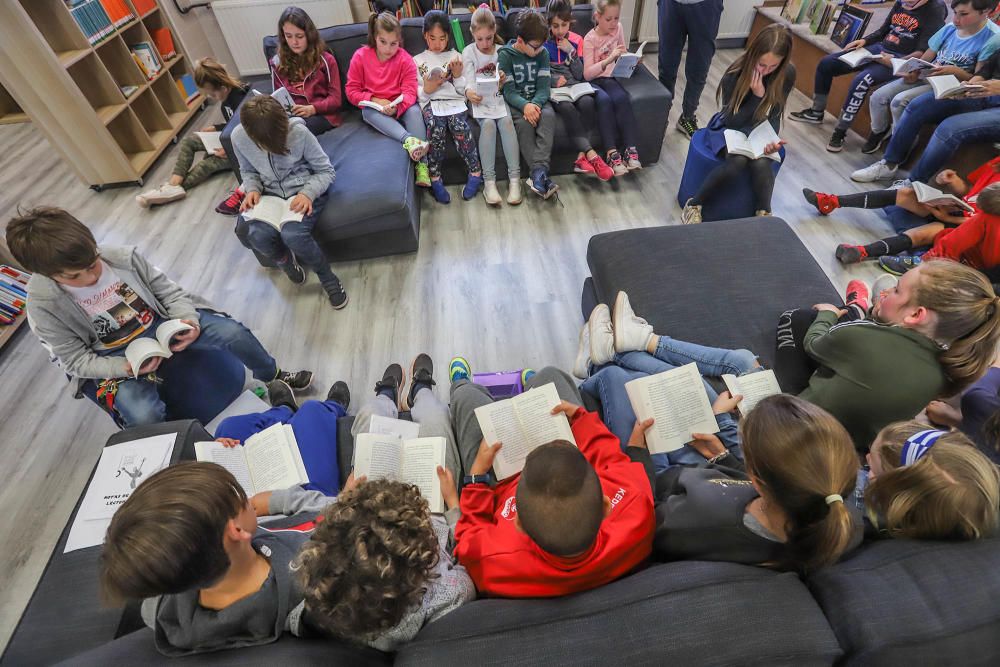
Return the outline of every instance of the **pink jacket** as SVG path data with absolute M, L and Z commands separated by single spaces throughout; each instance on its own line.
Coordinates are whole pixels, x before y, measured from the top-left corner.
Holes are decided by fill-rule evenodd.
M 336 62 L 332 54 L 324 51 L 322 62 L 300 82 L 292 82 L 285 76 L 279 73 L 277 67 L 280 57 L 276 54 L 269 63 L 272 77 L 272 84 L 275 90 L 284 87 L 291 95 L 294 101 L 303 105 L 307 104 L 315 106 L 317 113 L 324 116 L 335 127 L 341 123 L 340 109 L 342 105 L 341 80 Z
M 412 56 L 401 47 L 388 61 L 380 62 L 375 49 L 366 45 L 358 49 L 352 57 L 347 76 L 346 93 L 349 102 L 356 106 L 362 101 L 370 100 L 374 97 L 392 101 L 402 94 L 404 99 L 397 107 L 397 117 L 401 115 L 417 101 L 417 76 L 416 67 Z

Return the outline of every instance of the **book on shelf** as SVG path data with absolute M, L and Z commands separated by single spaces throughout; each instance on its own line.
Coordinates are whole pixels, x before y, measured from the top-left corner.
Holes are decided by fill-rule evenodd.
M 780 394 L 781 390 L 773 370 L 769 369 L 739 376 L 728 374 L 722 375 L 722 379 L 732 396 L 741 395 L 744 396 L 737 406 L 744 415 L 748 413 L 763 399 L 772 395 Z
M 804 23 L 812 25 L 812 22 L 816 14 L 823 2 L 823 0 L 804 0 L 800 9 L 800 11 L 796 21 L 798 23 Z
M 131 0 L 133 6 L 140 16 L 144 16 L 157 7 L 156 0 Z
M 99 0 L 112 23 L 117 29 L 129 23 L 135 16 L 132 11 L 124 0 Z
M 152 78 L 159 73 L 163 66 L 160 60 L 157 56 L 153 46 L 148 42 L 144 41 L 129 45 L 130 52 L 142 63 L 144 69 L 147 73 L 147 78 Z
M 90 44 L 95 45 L 107 38 L 115 32 L 115 27 L 104 7 L 99 0 L 65 0 L 71 15 L 84 34 Z
M 165 61 L 169 60 L 176 55 L 176 51 L 170 30 L 165 27 L 151 30 L 150 34 L 157 49 L 162 59 Z
M 283 226 L 291 222 L 300 222 L 303 218 L 303 214 L 291 210 L 290 205 L 293 198 L 284 199 L 273 195 L 266 195 L 261 197 L 257 204 L 243 214 L 245 220 L 263 222 L 270 225 L 280 231 Z
M 780 150 L 772 153 L 765 153 L 765 148 L 770 144 L 781 141 L 768 120 L 764 121 L 754 128 L 751 133 L 747 135 L 736 130 L 724 129 L 724 136 L 726 143 L 727 151 L 732 154 L 741 155 L 753 159 L 764 157 L 781 162 Z
M 831 0 L 826 0 L 821 3 L 821 7 L 816 13 L 813 20 L 810 25 L 812 34 L 825 35 L 829 29 L 830 23 L 839 5 Z
M 559 87 L 550 89 L 550 99 L 554 101 L 569 101 L 574 103 L 584 96 L 596 94 L 596 92 L 592 85 L 586 82 L 582 82 L 574 85 Z
M 126 99 L 132 96 L 139 88 L 139 86 L 131 85 L 125 85 L 119 87 L 123 95 Z
M 862 36 L 873 12 L 851 4 L 844 4 L 841 10 L 831 36 L 831 40 L 839 46 L 843 47 Z
M 793 23 L 797 21 L 798 16 L 802 8 L 804 0 L 786 0 L 780 13 L 781 18 Z
M 174 354 L 170 349 L 171 340 L 176 334 L 193 329 L 191 326 L 178 319 L 172 319 L 164 322 L 155 329 L 155 337 L 142 337 L 134 339 L 126 348 L 125 356 L 133 371 L 134 378 L 138 378 L 141 367 L 147 361 L 155 357 L 169 358 Z
M 444 512 L 445 508 L 436 469 L 446 464 L 446 441 L 443 437 L 403 438 L 396 434 L 359 433 L 355 438 L 354 461 L 354 473 L 356 477 L 365 476 L 371 481 L 385 479 L 403 482 L 417 486 L 433 512 Z
M 197 87 L 191 74 L 184 74 L 179 77 L 175 78 L 175 82 L 181 94 L 185 99 L 188 104 L 199 95 Z
M 283 489 L 299 484 L 306 484 L 310 481 L 301 456 L 300 450 L 291 425 L 278 423 L 258 432 L 236 447 L 227 447 L 216 441 L 195 442 L 194 446 L 197 460 L 215 463 L 230 471 L 249 496 L 262 492 Z
M 918 202 L 932 206 L 954 206 L 971 213 L 975 213 L 975 209 L 966 202 L 952 194 L 946 193 L 934 187 L 918 181 L 913 181 L 912 186 Z

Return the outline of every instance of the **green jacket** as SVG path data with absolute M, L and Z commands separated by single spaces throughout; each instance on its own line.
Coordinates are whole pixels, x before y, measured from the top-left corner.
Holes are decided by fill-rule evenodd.
M 551 75 L 549 65 L 549 56 L 544 48 L 534 57 L 529 57 L 515 49 L 512 41 L 498 50 L 498 66 L 506 75 L 506 81 L 502 90 L 506 103 L 520 111 L 529 103 L 542 107 L 549 101 Z
M 835 313 L 825 311 L 819 313 L 804 337 L 804 349 L 820 366 L 810 379 L 809 385 L 799 396 L 829 411 L 846 427 L 859 451 L 867 451 L 879 430 L 889 423 L 913 418 L 932 400 L 940 396 L 946 385 L 946 376 L 938 361 L 939 347 L 934 341 L 911 329 L 880 324 L 867 320 L 837 324 Z

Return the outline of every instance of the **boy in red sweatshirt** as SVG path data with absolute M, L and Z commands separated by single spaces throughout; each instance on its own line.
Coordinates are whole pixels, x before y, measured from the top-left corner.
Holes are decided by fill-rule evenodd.
M 649 558 L 655 526 L 651 483 L 652 469 L 639 428 L 623 454 L 618 440 L 595 415 L 578 406 L 582 399 L 570 376 L 552 367 L 541 370 L 525 382 L 526 389 L 553 382 L 562 401 L 552 413 L 564 412 L 569 420 L 576 444 L 555 440 L 536 449 L 528 456 L 522 472 L 492 485 L 488 475 L 502 443 L 485 444 L 474 410 L 494 400 L 484 387 L 471 383 L 471 370 L 465 360 L 457 357 L 450 365 L 452 412 L 466 475 L 460 503 L 462 515 L 456 527 L 456 557 L 468 571 L 481 594 L 506 597 L 553 597 L 588 590 L 608 583 L 636 569 Z

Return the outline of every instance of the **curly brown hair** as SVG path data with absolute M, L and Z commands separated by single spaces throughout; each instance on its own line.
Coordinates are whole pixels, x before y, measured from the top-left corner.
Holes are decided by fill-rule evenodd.
M 388 480 L 364 482 L 342 494 L 325 511 L 309 542 L 302 548 L 297 561 L 297 574 L 304 593 L 306 611 L 310 625 L 333 636 L 358 642 L 369 641 L 398 624 L 409 610 L 421 603 L 439 559 L 439 544 L 432 525 L 429 507 L 416 486 Z

